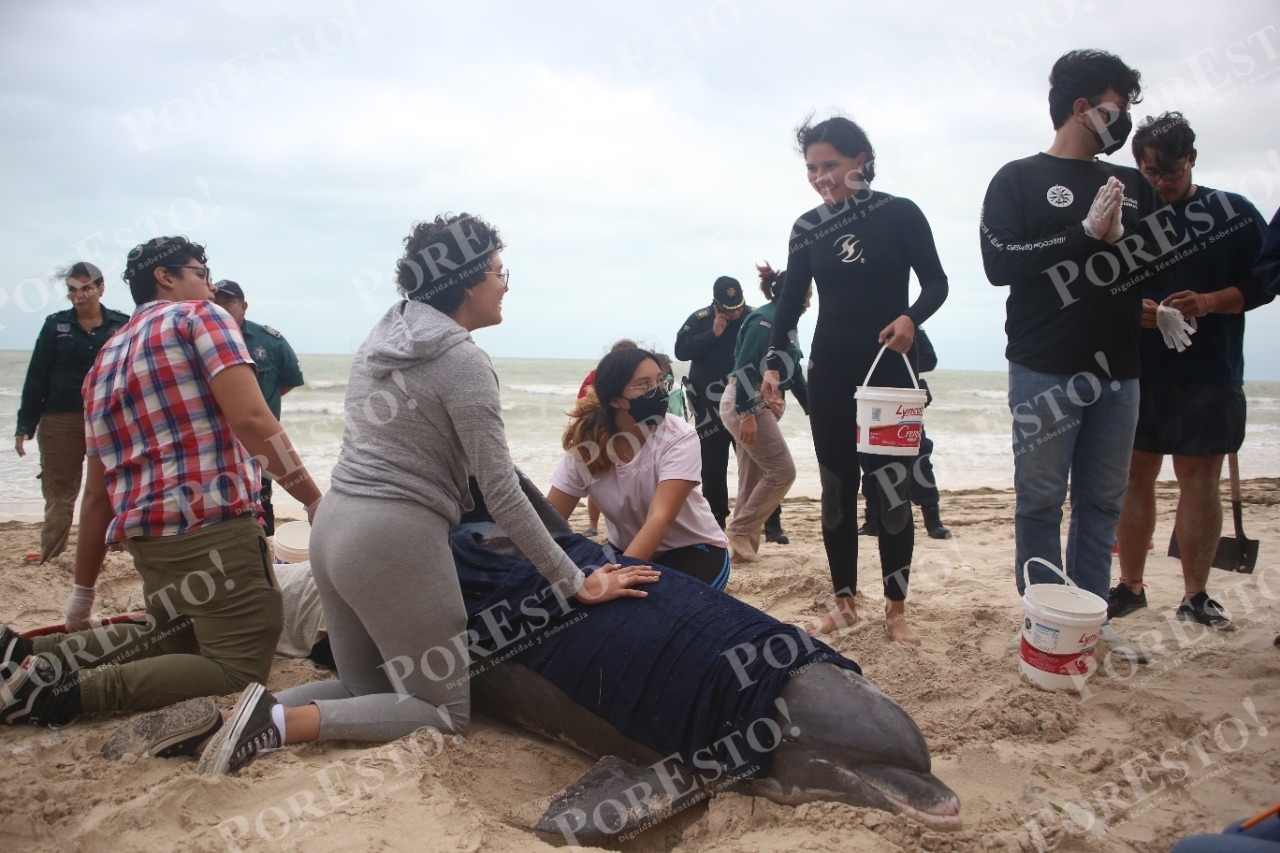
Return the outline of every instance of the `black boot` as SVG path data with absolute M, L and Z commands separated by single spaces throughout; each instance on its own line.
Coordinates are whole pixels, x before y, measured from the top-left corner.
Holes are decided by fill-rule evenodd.
M 781 523 L 781 505 L 774 512 L 766 521 L 764 525 L 764 533 L 767 542 L 783 545 L 789 544 L 789 537 L 784 533 Z
M 952 538 L 952 532 L 941 522 L 939 507 L 936 503 L 929 506 L 921 506 L 926 530 L 930 538 L 944 540 Z
M 865 499 L 865 521 L 858 531 L 858 536 L 878 536 L 879 532 L 879 507 L 878 502 L 874 497 L 874 492 L 873 497 Z

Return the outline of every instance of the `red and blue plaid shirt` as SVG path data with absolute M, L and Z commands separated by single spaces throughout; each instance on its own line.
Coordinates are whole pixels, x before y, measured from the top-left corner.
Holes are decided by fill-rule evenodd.
M 211 301 L 156 301 L 139 306 L 128 323 L 104 346 L 84 381 L 87 453 L 102 460 L 114 516 L 105 538 L 109 544 L 129 538 L 176 535 L 249 512 L 259 512 L 260 469 L 233 433 L 211 393 L 210 380 L 224 369 L 239 364 L 254 364 L 234 319 Z

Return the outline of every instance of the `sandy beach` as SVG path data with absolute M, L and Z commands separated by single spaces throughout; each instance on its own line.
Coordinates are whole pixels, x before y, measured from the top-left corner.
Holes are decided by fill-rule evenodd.
M 941 506 L 956 538 L 937 542 L 919 535 L 907 612 L 924 640 L 919 649 L 888 643 L 881 623 L 875 549 L 863 545 L 861 625 L 830 642 L 911 713 L 929 742 L 936 775 L 959 794 L 965 827 L 955 833 L 936 833 L 905 817 L 828 802 L 790 808 L 738 793 L 723 793 L 616 847 L 626 851 L 941 850 L 1164 851 L 1183 834 L 1214 830 L 1275 803 L 1280 774 L 1280 650 L 1272 644 L 1280 626 L 1280 480 L 1245 482 L 1245 532 L 1262 543 L 1255 575 L 1213 571 L 1209 591 L 1232 613 L 1239 630 L 1222 634 L 1172 618 L 1183 591 L 1179 563 L 1164 555 L 1177 496 L 1173 484 L 1160 484 L 1156 553 L 1147 566 L 1149 608 L 1116 622 L 1124 634 L 1154 646 L 1158 660 L 1143 668 L 1105 659 L 1083 696 L 1043 693 L 1021 680 L 1011 643 L 1022 614 L 1011 576 L 1013 493 L 988 489 L 946 493 Z M 462 743 L 418 736 L 375 748 L 335 743 L 298 747 L 261 757 L 234 777 L 199 777 L 192 761 L 137 758 L 108 763 L 98 750 L 121 720 L 110 717 L 55 731 L 24 726 L 0 729 L 0 850 L 387 850 L 528 851 L 554 848 L 508 820 L 575 779 L 591 762 L 584 756 L 479 717 Z M 728 592 L 788 622 L 822 614 L 830 588 L 819 535 L 819 505 L 803 498 L 786 502 L 784 515 L 790 546 L 766 545 L 760 563 L 735 569 Z M 20 630 L 58 622 L 71 582 L 71 553 L 44 567 L 21 562 L 38 541 L 37 524 L 0 523 L 0 619 Z M 127 554 L 111 553 L 99 585 L 98 612 L 109 615 L 142 608 L 140 585 Z M 268 687 L 274 690 L 327 675 L 307 662 L 278 658 Z

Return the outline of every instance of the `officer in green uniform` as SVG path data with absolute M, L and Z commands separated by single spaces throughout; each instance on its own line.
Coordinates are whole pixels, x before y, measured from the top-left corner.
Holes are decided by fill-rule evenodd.
M 234 281 L 223 280 L 216 283 L 215 301 L 237 321 L 248 349 L 257 366 L 257 382 L 273 415 L 279 420 L 281 415 L 281 397 L 304 382 L 296 354 L 280 332 L 269 326 L 261 325 L 246 319 L 248 306 L 241 286 Z M 274 535 L 274 510 L 271 502 L 272 482 L 263 471 L 261 496 L 266 536 Z
M 45 502 L 44 522 L 41 529 L 41 563 L 53 559 L 65 550 L 76 502 L 82 485 L 85 439 L 82 386 L 87 373 L 105 342 L 130 319 L 128 315 L 100 305 L 106 286 L 100 269 L 91 263 L 78 262 L 61 273 L 72 308 L 48 315 L 38 336 L 23 387 L 15 437 L 16 455 L 25 456 L 24 442 L 37 436 L 40 458 L 42 491 Z

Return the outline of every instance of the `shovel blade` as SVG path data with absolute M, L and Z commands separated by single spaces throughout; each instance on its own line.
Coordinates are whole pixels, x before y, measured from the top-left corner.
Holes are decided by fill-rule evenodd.
M 1212 567 L 1224 570 L 1250 574 L 1254 571 L 1258 555 L 1259 540 L 1229 536 L 1220 537 L 1216 552 L 1211 563 Z M 1171 537 L 1168 552 L 1169 557 L 1180 559 L 1181 555 L 1175 532 Z

